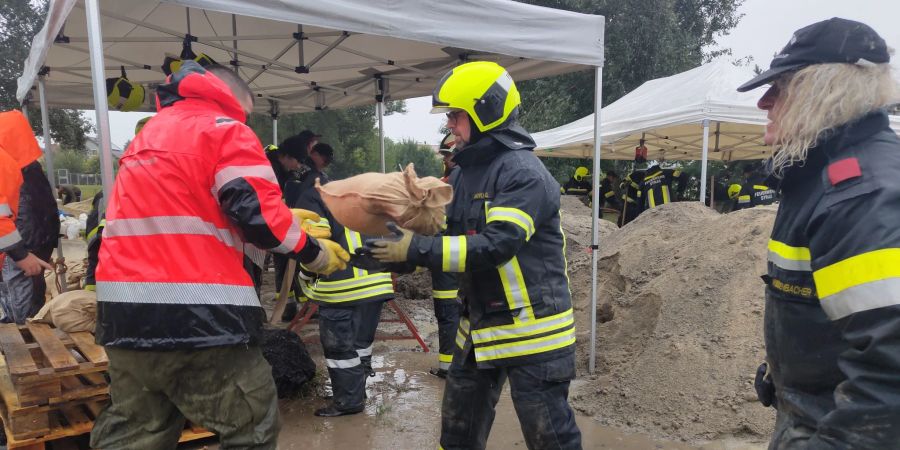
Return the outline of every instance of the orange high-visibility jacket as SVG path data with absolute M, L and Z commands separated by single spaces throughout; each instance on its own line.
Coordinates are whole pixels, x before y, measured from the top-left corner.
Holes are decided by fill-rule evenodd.
M 21 170 L 41 157 L 41 151 L 25 116 L 19 111 L 14 110 L 0 113 L 0 264 L 6 254 L 17 261 L 26 257 L 28 252 L 15 225 L 15 220 L 18 212 L 19 194 L 23 180 Z

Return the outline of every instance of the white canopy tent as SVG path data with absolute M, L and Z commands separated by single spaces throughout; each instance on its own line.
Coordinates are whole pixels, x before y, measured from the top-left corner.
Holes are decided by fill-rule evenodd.
M 44 111 L 50 106 L 96 110 L 104 189 L 108 200 L 112 177 L 108 114 L 104 78 L 118 76 L 123 66 L 129 79 L 145 86 L 148 97 L 141 109 L 153 110 L 153 88 L 165 79 L 161 67 L 165 55 L 180 55 L 183 42 L 190 42 L 194 53 L 204 53 L 219 63 L 233 66 L 257 93 L 256 110 L 277 116 L 278 112 L 301 112 L 376 103 L 380 127 L 384 101 L 428 95 L 442 75 L 457 64 L 470 60 L 493 60 L 507 68 L 515 80 L 523 80 L 591 68 L 595 69 L 596 111 L 600 110 L 605 18 L 523 4 L 506 0 L 459 0 L 452 2 L 413 0 L 335 0 L 324 2 L 297 0 L 259 0 L 252 2 L 233 0 L 51 0 L 46 22 L 34 39 L 18 85 L 18 99 L 24 104 L 36 95 Z M 595 171 L 599 170 L 600 135 L 595 138 Z M 594 251 L 592 301 L 596 303 L 596 255 Z M 598 248 L 597 224 L 593 225 L 592 249 Z M 382 167 L 384 171 L 384 147 L 382 130 Z M 590 366 L 593 371 L 595 354 L 592 349 Z M 596 304 L 591 321 L 596 324 Z M 594 120 L 599 131 L 599 113 Z

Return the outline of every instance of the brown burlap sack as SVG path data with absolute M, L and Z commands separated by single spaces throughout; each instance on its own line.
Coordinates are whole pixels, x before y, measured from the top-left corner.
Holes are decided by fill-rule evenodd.
M 45 304 L 32 320 L 37 322 L 50 323 L 65 332 L 69 333 L 85 331 L 94 332 L 97 312 L 97 302 L 96 291 L 74 290 L 60 294 Z
M 383 173 L 366 173 L 342 180 L 333 181 L 323 186 L 317 180 L 315 186 L 329 210 L 342 225 L 360 233 L 376 236 L 390 234 L 384 223 L 394 221 L 400 226 L 421 234 L 431 235 L 439 233 L 445 221 L 445 207 L 452 199 L 453 191 L 451 186 L 434 177 L 418 178 L 411 162 L 403 172 Z

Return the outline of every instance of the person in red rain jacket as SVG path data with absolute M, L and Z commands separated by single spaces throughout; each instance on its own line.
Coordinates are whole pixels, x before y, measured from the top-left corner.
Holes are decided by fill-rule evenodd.
M 290 211 L 281 201 L 281 192 L 258 139 L 244 121 L 253 107 L 252 91 L 234 72 L 223 67 L 206 68 L 188 60 L 157 89 L 157 114 L 135 138 L 123 156 L 107 210 L 96 278 L 98 305 L 96 340 L 106 347 L 109 363 L 111 404 L 97 417 L 90 446 L 109 450 L 125 448 L 175 449 L 186 418 L 218 434 L 224 448 L 275 448 L 279 425 L 276 392 L 270 369 L 258 344 L 266 316 L 248 273 L 243 268 L 244 242 L 298 259 L 307 270 L 326 274 L 345 267 L 349 256 L 332 241 L 309 237 L 299 226 L 306 219 L 318 221 L 318 215 L 300 210 Z

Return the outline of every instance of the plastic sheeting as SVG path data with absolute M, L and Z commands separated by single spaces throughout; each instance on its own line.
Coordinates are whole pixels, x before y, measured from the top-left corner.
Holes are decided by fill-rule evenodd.
M 451 2 L 412 0 L 335 0 L 326 2 L 298 0 L 260 0 L 252 2 L 232 0 L 174 0 L 170 1 L 108 0 L 100 1 L 107 77 L 119 76 L 119 66 L 124 65 L 129 79 L 150 88 L 142 110 L 153 110 L 152 88 L 165 79 L 160 67 L 166 54 L 179 55 L 186 32 L 198 38 L 191 47 L 226 65 L 235 60 L 258 96 L 256 110 L 269 110 L 269 100 L 278 102 L 281 113 L 374 104 L 379 76 L 390 100 L 429 95 L 440 77 L 462 60 L 493 60 L 507 67 L 515 79 L 522 80 L 579 70 L 602 64 L 604 18 L 501 0 L 458 0 Z M 35 37 L 18 86 L 17 97 L 21 102 L 32 89 L 43 65 L 49 68 L 46 83 L 48 101 L 52 106 L 93 109 L 83 0 L 51 0 L 47 22 Z

